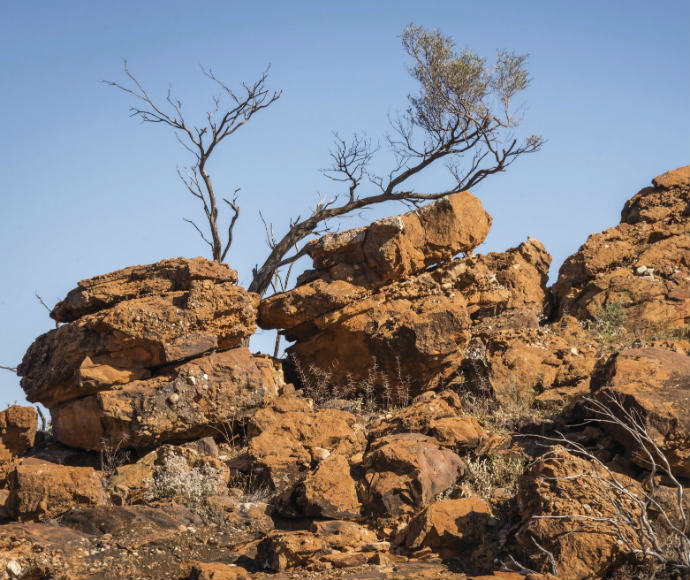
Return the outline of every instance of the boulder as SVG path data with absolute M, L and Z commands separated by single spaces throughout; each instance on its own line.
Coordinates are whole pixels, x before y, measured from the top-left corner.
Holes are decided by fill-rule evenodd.
M 635 348 L 614 353 L 597 371 L 592 383 L 593 397 L 611 409 L 614 416 L 620 416 L 620 412 L 615 406 L 615 401 L 619 402 L 626 411 L 640 420 L 642 426 L 668 461 L 672 471 L 677 477 L 690 478 L 690 399 L 687 392 L 690 381 L 690 356 L 657 348 Z M 643 467 L 650 467 L 647 454 L 627 431 L 608 422 L 603 422 L 603 427 L 628 450 L 633 462 Z
M 371 444 L 369 452 L 364 456 L 363 465 L 366 473 L 361 485 L 360 494 L 368 508 L 377 513 L 391 517 L 412 513 L 429 504 L 435 496 L 452 486 L 464 472 L 464 464 L 461 458 L 449 449 L 441 448 L 438 442 L 430 437 L 414 433 L 405 433 L 386 436 L 376 440 Z
M 177 258 L 164 260 L 150 265 L 128 267 L 114 272 L 80 281 L 75 289 L 71 290 L 52 310 L 51 317 L 60 322 L 71 322 L 85 315 L 109 308 L 120 302 L 151 296 L 161 295 L 171 292 L 190 291 L 195 281 L 211 280 L 218 284 L 229 283 L 234 285 L 237 281 L 237 272 L 231 269 L 225 264 L 201 258 L 186 259 Z
M 257 411 L 248 423 L 248 454 L 254 476 L 259 480 L 266 481 L 276 490 L 282 491 L 306 477 L 314 460 L 321 456 L 333 454 L 349 457 L 363 451 L 366 445 L 366 440 L 361 426 L 356 424 L 355 416 L 348 412 L 334 409 L 312 411 L 306 399 L 280 397 L 274 405 Z
M 307 474 L 303 479 L 284 491 L 273 500 L 276 513 L 282 517 L 293 518 L 315 517 L 337 519 L 355 519 L 361 516 L 362 507 L 358 498 L 355 481 L 352 476 L 348 459 L 342 455 L 325 452 L 326 457 L 320 460 L 315 469 Z
M 664 335 L 685 331 L 690 321 L 690 235 L 687 228 L 687 221 L 690 193 L 688 182 L 689 167 L 684 167 L 653 179 L 654 187 L 645 188 L 627 202 L 623 210 L 621 224 L 603 232 L 591 235 L 578 251 L 564 262 L 553 290 L 558 303 L 559 316 L 566 312 L 581 319 L 602 320 L 612 308 L 620 310 L 615 323 L 632 333 L 645 336 Z
M 149 377 L 156 368 L 178 362 L 216 350 L 224 350 L 238 346 L 254 332 L 258 296 L 247 292 L 234 284 L 234 277 L 221 267 L 222 279 L 204 277 L 200 274 L 215 275 L 217 267 L 188 266 L 186 270 L 180 263 L 176 273 L 185 272 L 191 276 L 183 283 L 173 284 L 170 290 L 154 293 L 151 289 L 141 292 L 141 297 L 123 299 L 136 292 L 123 289 L 115 282 L 115 295 L 110 298 L 104 295 L 110 284 L 91 283 L 94 279 L 80 283 L 86 288 L 98 288 L 93 295 L 79 287 L 68 301 L 81 306 L 57 307 L 59 312 L 90 312 L 39 337 L 29 348 L 18 369 L 22 386 L 29 400 L 42 403 L 50 408 L 74 399 Z M 136 267 L 139 276 L 145 278 L 147 270 L 152 273 L 155 288 L 156 275 L 165 270 L 159 263 L 146 267 Z M 105 277 L 127 277 L 116 272 Z M 65 313 L 59 317 L 73 318 Z M 106 305 L 101 309 L 95 309 L 100 304 Z
M 275 531 L 268 534 L 257 546 L 256 562 L 259 568 L 279 572 L 298 567 L 306 567 L 313 564 L 321 556 L 330 552 L 331 550 L 327 542 L 311 533 L 303 531 Z
M 398 433 L 415 432 L 433 437 L 443 446 L 458 452 L 466 452 L 476 448 L 488 434 L 473 416 L 462 414 L 462 407 L 459 396 L 453 391 L 446 390 L 439 393 L 427 392 L 417 397 L 412 404 L 397 411 L 388 413 L 373 422 L 368 429 L 370 437 L 375 438 Z
M 616 509 L 627 510 L 633 519 L 639 518 L 639 506 L 627 493 L 636 495 L 642 493 L 633 479 L 606 470 L 598 464 L 573 455 L 561 447 L 556 447 L 534 463 L 527 474 L 521 478 L 518 493 L 518 504 L 522 520 L 515 536 L 517 553 L 523 553 L 530 561 L 522 560 L 531 568 L 546 572 L 551 570 L 546 554 L 537 548 L 535 542 L 552 554 L 560 577 L 576 580 L 604 577 L 620 556 L 631 555 L 626 545 L 637 546 L 637 530 L 625 522 Z M 610 483 L 614 478 L 627 492 L 618 491 Z
M 34 407 L 13 405 L 0 412 L 0 475 L 3 470 L 2 466 L 23 455 L 33 446 L 35 440 L 37 428 L 37 413 Z
M 368 551 L 379 543 L 376 533 L 362 525 L 353 522 L 336 520 L 322 521 L 317 520 L 312 523 L 310 530 L 325 541 L 333 549 L 348 552 L 359 550 Z
M 104 446 L 150 447 L 169 441 L 181 441 L 207 436 L 217 436 L 221 427 L 244 419 L 257 408 L 269 403 L 276 395 L 277 388 L 258 367 L 248 349 L 237 348 L 204 356 L 185 363 L 164 369 L 149 379 L 133 381 L 117 389 L 100 392 L 61 404 L 51 410 L 55 437 L 64 444 L 91 450 L 99 450 Z
M 484 541 L 487 533 L 487 527 L 491 518 L 491 507 L 483 500 L 476 497 L 458 499 L 447 499 L 436 502 L 426 508 L 412 519 L 402 533 L 400 543 L 409 550 L 416 551 L 427 547 L 445 558 L 457 558 L 463 560 L 472 558 L 472 550 Z
M 491 217 L 483 209 L 480 201 L 467 191 L 448 196 L 405 214 L 381 219 L 368 226 L 325 236 L 308 244 L 304 249 L 313 260 L 316 272 L 307 274 L 338 280 L 343 280 L 359 285 L 377 285 L 401 279 L 422 270 L 429 265 L 447 261 L 460 252 L 469 253 L 484 241 L 491 224 Z
M 204 562 L 196 560 L 182 562 L 182 569 L 186 572 L 185 580 L 248 580 L 250 577 L 249 573 L 243 568 L 233 564 L 228 564 L 220 562 Z
M 9 500 L 10 510 L 15 519 L 21 520 L 53 518 L 79 505 L 104 505 L 107 500 L 101 477 L 92 467 L 72 467 L 53 464 L 28 458 L 19 461 L 9 476 L 10 486 L 10 496 Z
M 548 325 L 520 324 L 520 320 L 507 320 L 505 314 L 488 320 L 474 328 L 473 341 L 465 351 L 466 357 L 463 366 L 466 378 L 477 383 L 485 383 L 484 387 L 500 401 L 522 396 L 532 399 L 536 398 L 544 404 L 564 402 L 573 397 L 587 392 L 591 374 L 599 355 L 600 346 L 593 332 L 582 328 L 576 319 L 570 316 L 563 316 L 558 322 Z

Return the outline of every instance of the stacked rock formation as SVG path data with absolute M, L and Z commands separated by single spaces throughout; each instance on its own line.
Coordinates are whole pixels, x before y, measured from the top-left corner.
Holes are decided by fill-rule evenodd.
M 54 319 L 64 324 L 38 338 L 28 350 L 18 370 L 28 399 L 43 404 L 51 410 L 55 437 L 64 444 L 90 450 L 125 442 L 128 447 L 141 447 L 213 434 L 218 425 L 241 418 L 248 410 L 264 404 L 276 394 L 269 365 L 239 345 L 254 332 L 258 296 L 248 293 L 236 285 L 237 273 L 226 266 L 201 259 L 177 258 L 146 266 L 136 266 L 82 281 L 50 314 Z
M 363 381 L 373 381 L 379 390 L 384 383 L 406 382 L 411 396 L 437 385 L 459 369 L 471 336 L 471 328 L 483 318 L 507 311 L 526 310 L 534 317 L 541 314 L 546 295 L 545 284 L 550 258 L 540 243 L 531 238 L 516 248 L 483 256 L 471 256 L 472 251 L 485 240 L 492 220 L 473 195 L 465 192 L 449 196 L 415 211 L 375 222 L 369 226 L 326 236 L 306 246 L 315 268 L 301 276 L 296 289 L 264 299 L 259 306 L 259 325 L 264 328 L 281 328 L 288 339 L 298 341 L 287 351 L 299 367 L 318 369 L 328 374 L 332 382 L 344 388 Z M 464 253 L 467 257 L 452 259 L 457 253 Z

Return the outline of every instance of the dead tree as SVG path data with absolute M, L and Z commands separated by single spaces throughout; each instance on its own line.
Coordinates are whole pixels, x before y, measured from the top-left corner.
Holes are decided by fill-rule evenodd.
M 420 94 L 409 97 L 409 109 L 392 123 L 393 133 L 385 138 L 387 147 L 394 157 L 394 167 L 385 175 L 376 175 L 368 170 L 376 150 L 368 139 L 356 135 L 349 143 L 336 135 L 335 147 L 331 154 L 333 165 L 323 173 L 335 182 L 344 183 L 345 190 L 321 201 L 306 219 L 299 217 L 291 221 L 286 234 L 270 244 L 270 254 L 262 265 L 255 268 L 250 290 L 263 295 L 280 269 L 304 255 L 305 248 L 288 255 L 306 237 L 319 233 L 328 221 L 379 203 L 399 201 L 416 205 L 471 188 L 490 175 L 503 171 L 521 155 L 539 150 L 544 142 L 536 135 L 519 142 L 511 131 L 521 123 L 520 110 L 513 111 L 513 97 L 528 87 L 529 79 L 524 67 L 527 57 L 499 51 L 495 65 L 488 67 L 485 60 L 468 49 L 456 54 L 453 41 L 438 31 L 430 32 L 411 24 L 402 35 L 403 48 L 414 61 L 409 73 L 420 83 Z M 451 177 L 448 187 L 440 191 L 426 192 L 413 189 L 408 182 L 431 166 L 445 161 Z
M 197 231 L 205 243 L 210 247 L 213 261 L 224 262 L 233 240 L 233 230 L 239 216 L 238 194 L 239 188 L 235 190 L 231 199 L 221 198 L 232 211 L 224 242 L 219 231 L 218 220 L 219 212 L 217 195 L 207 168 L 207 164 L 212 154 L 223 140 L 232 135 L 250 120 L 253 115 L 268 107 L 281 97 L 282 91 L 272 91 L 266 88 L 268 69 L 252 84 L 242 84 L 242 92 L 238 94 L 216 77 L 211 70 L 202 68 L 202 73 L 221 89 L 221 96 L 213 96 L 213 109 L 207 112 L 204 126 L 190 125 L 182 114 L 182 101 L 169 90 L 164 104 L 157 104 L 139 81 L 129 70 L 125 60 L 124 71 L 129 80 L 130 87 L 111 81 L 103 81 L 108 85 L 113 86 L 136 98 L 140 106 L 130 106 L 131 116 L 138 117 L 145 122 L 162 124 L 172 128 L 180 144 L 193 155 L 194 163 L 190 166 L 178 170 L 178 174 L 188 191 L 201 202 L 208 225 L 208 235 L 193 220 L 185 218 Z M 229 100 L 229 107 L 224 108 L 223 99 Z
M 500 51 L 493 66 L 468 49 L 457 54 L 452 39 L 437 31 L 430 32 L 411 24 L 402 35 L 403 48 L 414 61 L 409 73 L 420 83 L 420 94 L 410 97 L 408 110 L 392 122 L 392 133 L 386 137 L 385 143 L 394 160 L 392 169 L 382 176 L 370 171 L 370 164 L 377 150 L 367 138 L 356 135 L 350 142 L 336 136 L 331 167 L 323 173 L 334 182 L 344 184 L 344 190 L 322 198 L 308 217 L 292 219 L 283 237 L 274 236 L 272 226 L 269 241 L 270 252 L 263 264 L 255 266 L 249 290 L 262 295 L 275 283 L 282 267 L 288 266 L 305 254 L 304 238 L 324 232 L 331 220 L 383 202 L 398 201 L 416 206 L 475 186 L 488 176 L 503 171 L 521 155 L 539 150 L 544 142 L 536 135 L 519 141 L 512 131 L 522 122 L 520 108 L 514 109 L 513 98 L 528 87 L 529 79 L 525 68 L 526 56 Z M 128 69 L 125 62 L 125 73 L 132 86 L 106 82 L 136 98 L 141 106 L 131 106 L 131 115 L 151 123 L 161 123 L 172 128 L 181 144 L 194 156 L 195 163 L 179 175 L 189 192 L 201 201 L 210 229 L 210 239 L 194 221 L 188 219 L 211 249 L 214 260 L 224 261 L 231 245 L 233 228 L 239 214 L 236 193 L 232 199 L 222 198 L 233 212 L 224 244 L 219 233 L 217 197 L 207 170 L 207 162 L 219 143 L 234 133 L 256 113 L 274 103 L 282 94 L 265 89 L 266 71 L 253 85 L 242 84 L 244 92 L 240 97 L 210 71 L 202 69 L 205 75 L 218 85 L 232 106 L 222 112 L 221 98 L 214 98 L 214 109 L 208 113 L 204 127 L 189 126 L 182 114 L 182 103 L 169 92 L 164 106 L 157 105 L 143 86 Z M 448 167 L 451 178 L 447 187 L 439 191 L 417 191 L 409 183 L 431 166 L 442 162 Z

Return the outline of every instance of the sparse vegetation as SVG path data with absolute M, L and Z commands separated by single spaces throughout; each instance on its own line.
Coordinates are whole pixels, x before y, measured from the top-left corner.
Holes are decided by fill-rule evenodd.
M 497 489 L 505 489 L 508 496 L 512 496 L 516 492 L 519 479 L 526 471 L 530 463 L 526 456 L 516 453 L 506 452 L 508 453 L 493 453 L 483 457 L 471 458 L 466 461 L 466 472 L 463 482 L 475 493 L 489 502 Z
M 227 488 L 220 470 L 206 464 L 190 467 L 184 457 L 177 455 L 170 455 L 165 458 L 162 464 L 155 467 L 153 480 L 151 480 L 149 501 L 160 499 L 174 499 L 183 500 L 186 504 L 194 506 L 202 505 L 208 496 L 220 494 Z

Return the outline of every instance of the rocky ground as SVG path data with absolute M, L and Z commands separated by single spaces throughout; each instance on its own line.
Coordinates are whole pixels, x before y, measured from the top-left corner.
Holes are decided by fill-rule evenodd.
M 236 273 L 223 264 L 180 258 L 129 268 L 80 282 L 51 312 L 59 326 L 35 340 L 18 369 L 28 400 L 48 407 L 52 419 L 39 427 L 35 407 L 13 406 L 0 413 L 0 579 L 91 578 L 203 579 L 270 578 L 560 580 L 689 577 L 690 395 L 690 300 L 689 167 L 662 174 L 625 204 L 619 225 L 592 236 L 563 265 L 554 287 L 545 286 L 551 257 L 534 238 L 501 253 L 472 254 L 488 233 L 492 219 L 470 193 L 456 194 L 421 209 L 311 242 L 306 249 L 314 264 L 290 291 L 261 300 L 236 285 Z M 284 361 L 253 354 L 243 346 L 258 325 L 278 329 L 293 342 Z

